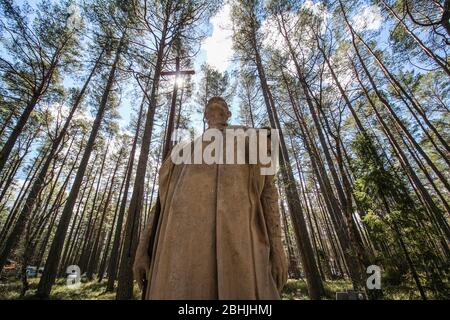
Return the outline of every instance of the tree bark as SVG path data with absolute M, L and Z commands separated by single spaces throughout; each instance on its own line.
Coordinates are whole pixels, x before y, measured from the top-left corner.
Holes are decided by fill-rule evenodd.
M 49 253 L 49 257 L 46 262 L 45 268 L 37 288 L 37 295 L 42 298 L 48 298 L 56 277 L 64 242 L 75 204 L 86 170 L 90 156 L 106 110 L 108 99 L 115 77 L 118 62 L 124 46 L 125 32 L 121 39 L 115 55 L 114 61 L 111 67 L 108 78 L 93 125 L 90 135 L 73 184 L 62 213 L 60 219 Z

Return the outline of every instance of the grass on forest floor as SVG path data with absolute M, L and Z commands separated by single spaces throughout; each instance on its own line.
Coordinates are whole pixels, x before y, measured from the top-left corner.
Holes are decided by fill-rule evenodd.
M 53 287 L 50 298 L 53 300 L 115 300 L 115 292 L 106 292 L 106 280 L 100 283 L 97 281 L 82 282 L 79 288 L 75 289 L 69 288 L 66 284 L 66 279 L 59 279 Z M 20 299 L 20 291 L 22 287 L 21 281 L 16 280 L 4 283 L 0 283 L 0 300 Z M 35 299 L 35 294 L 39 280 L 39 278 L 31 278 L 29 281 L 30 288 L 22 299 Z M 136 285 L 134 292 L 135 297 L 139 297 L 141 295 Z
M 67 288 L 65 279 L 58 280 L 51 293 L 51 299 L 56 300 L 115 300 L 115 292 L 106 292 L 106 281 L 99 283 L 96 281 L 82 282 L 80 288 L 76 289 Z M 308 300 L 307 288 L 304 280 L 289 279 L 283 290 L 282 299 L 287 300 Z M 394 287 L 389 287 L 384 289 L 384 299 L 393 299 L 397 300 L 408 299 L 421 299 L 416 291 L 409 287 L 399 286 Z M 0 282 L 0 300 L 5 300 L 20 299 L 20 292 L 22 285 L 20 281 L 16 279 L 5 282 Z M 351 283 L 347 280 L 324 281 L 325 291 L 325 295 L 324 299 L 335 299 L 335 293 L 345 291 L 352 288 Z M 40 278 L 33 278 L 29 280 L 30 288 L 22 299 L 35 299 L 35 292 Z M 140 299 L 140 291 L 136 285 L 133 292 L 136 299 Z
M 99 284 L 97 281 L 83 282 L 79 289 L 71 289 L 66 286 L 65 280 L 62 279 L 57 281 L 51 292 L 51 299 L 60 300 L 115 300 L 115 292 L 106 292 L 106 280 Z M 308 300 L 306 283 L 302 280 L 289 279 L 283 291 L 282 299 L 291 300 Z M 0 300 L 11 299 L 20 299 L 20 292 L 22 285 L 19 280 L 15 280 L 4 283 L 0 283 Z M 351 287 L 350 282 L 342 281 L 326 282 L 327 299 L 334 299 L 335 291 L 343 291 Z M 33 278 L 29 280 L 30 288 L 23 299 L 33 299 L 39 280 L 38 278 Z M 140 290 L 135 286 L 135 297 L 140 298 Z
M 384 285 L 382 289 L 383 291 L 383 300 L 421 300 L 421 297 L 417 289 L 414 285 L 414 283 L 407 283 L 409 284 L 389 285 Z M 302 300 L 309 299 L 307 292 L 306 282 L 302 280 L 289 279 L 284 288 L 282 298 L 288 300 Z M 332 281 L 324 281 L 325 297 L 322 298 L 335 300 L 336 292 L 345 292 L 352 289 L 352 283 L 348 280 L 334 280 Z M 430 290 L 426 290 L 427 299 L 446 299 L 448 298 L 435 296 L 435 293 Z
M 282 297 L 283 300 L 309 300 L 306 282 L 303 280 L 289 279 L 283 290 Z M 344 280 L 335 280 L 333 281 L 328 281 L 324 282 L 325 295 L 324 299 L 335 299 L 335 293 L 345 291 L 352 288 L 351 282 Z

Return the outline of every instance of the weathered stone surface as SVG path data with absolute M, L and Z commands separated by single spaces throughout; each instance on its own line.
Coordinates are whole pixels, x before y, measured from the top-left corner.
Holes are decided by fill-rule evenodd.
M 145 299 L 279 299 L 281 290 L 287 278 L 287 264 L 281 241 L 281 231 L 277 192 L 274 182 L 274 176 L 264 176 L 260 174 L 259 165 L 243 164 L 173 164 L 169 156 L 162 164 L 159 177 L 161 208 L 161 215 L 158 223 L 155 243 L 150 260 L 147 253 L 149 226 L 142 235 L 136 257 L 135 276 L 139 277 L 145 264 L 145 271 L 148 283 Z M 231 114 L 223 100 L 216 98 L 208 103 L 205 114 L 209 128 L 224 129 Z

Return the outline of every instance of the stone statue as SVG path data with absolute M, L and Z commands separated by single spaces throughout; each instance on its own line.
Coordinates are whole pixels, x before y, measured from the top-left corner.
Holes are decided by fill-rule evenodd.
M 261 175 L 258 169 L 259 165 L 251 164 L 174 164 L 170 156 L 162 164 L 159 174 L 159 185 L 161 212 L 157 225 L 153 248 L 149 249 L 149 244 L 151 225 L 147 225 L 141 236 L 137 251 L 133 270 L 135 278 L 141 286 L 144 281 L 149 284 L 146 286 L 145 299 L 280 299 L 281 291 L 287 280 L 287 262 L 282 244 L 278 197 L 273 175 Z M 213 129 L 222 131 L 227 128 L 233 128 L 226 123 L 231 115 L 225 100 L 219 97 L 209 99 L 205 109 L 205 118 L 209 127 L 204 134 Z

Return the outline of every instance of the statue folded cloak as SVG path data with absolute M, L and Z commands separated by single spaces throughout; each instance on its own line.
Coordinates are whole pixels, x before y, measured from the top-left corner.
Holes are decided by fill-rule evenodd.
M 276 228 L 280 229 L 278 202 L 278 195 L 273 175 L 261 175 L 260 164 L 175 164 L 169 156 L 161 166 L 159 174 L 159 189 L 161 205 L 161 213 L 156 229 L 156 235 L 152 252 L 147 280 L 148 284 L 144 299 L 280 299 L 280 294 L 271 270 L 271 250 L 268 223 L 277 223 Z M 202 142 L 204 148 L 209 143 Z

